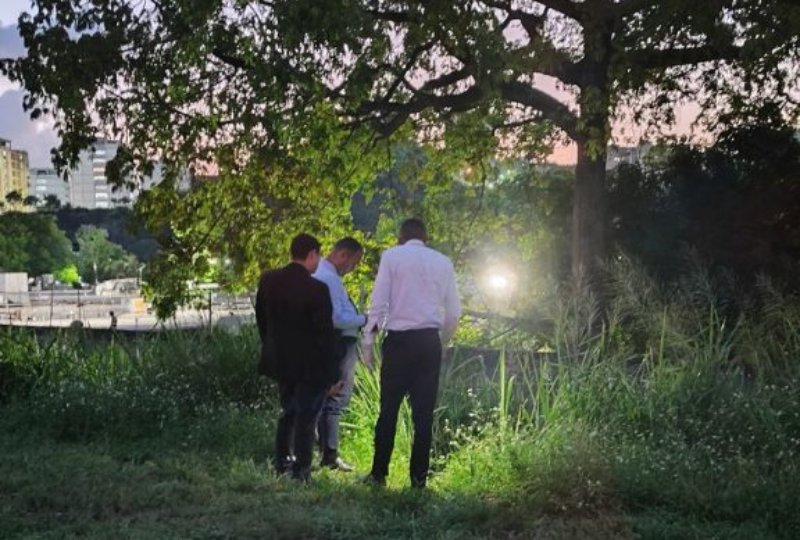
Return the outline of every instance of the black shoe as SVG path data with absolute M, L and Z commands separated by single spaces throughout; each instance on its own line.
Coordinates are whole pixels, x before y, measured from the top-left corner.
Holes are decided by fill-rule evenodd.
M 385 477 L 379 478 L 371 474 L 369 474 L 360 478 L 359 482 L 365 485 L 376 487 L 385 487 L 386 483 Z
M 351 472 L 355 470 L 354 466 L 346 462 L 339 457 L 332 459 L 323 459 L 320 466 L 333 470 L 337 470 L 343 472 Z
M 296 460 L 295 456 L 291 456 L 291 455 L 279 460 L 276 460 L 274 464 L 277 475 L 286 475 L 291 473 L 293 464 Z

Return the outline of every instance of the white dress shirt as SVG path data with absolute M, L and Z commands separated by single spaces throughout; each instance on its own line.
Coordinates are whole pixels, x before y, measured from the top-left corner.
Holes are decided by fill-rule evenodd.
M 358 313 L 345 290 L 341 277 L 333 264 L 326 259 L 322 259 L 313 277 L 327 285 L 330 293 L 333 310 L 333 324 L 336 329 L 341 331 L 343 336 L 357 337 L 359 329 L 366 323 L 366 316 Z
M 402 245 L 390 248 L 382 254 L 373 291 L 364 340 L 370 343 L 373 339 L 373 330 L 399 331 L 436 328 L 440 331 L 443 344 L 447 344 L 455 332 L 461 312 L 453 265 L 446 256 L 428 247 L 421 240 L 411 240 Z

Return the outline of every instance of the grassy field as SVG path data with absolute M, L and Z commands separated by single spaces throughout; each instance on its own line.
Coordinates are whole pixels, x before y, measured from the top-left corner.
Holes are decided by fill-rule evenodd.
M 698 294 L 696 288 L 666 291 L 619 279 L 617 292 L 601 325 L 590 303 L 568 294 L 549 307 L 556 323 L 548 344 L 555 352 L 555 361 L 543 364 L 524 354 L 509 355 L 496 373 L 486 374 L 479 361 L 462 353 L 444 372 L 435 432 L 435 475 L 427 492 L 407 489 L 408 411 L 403 412 L 388 489 L 359 486 L 357 476 L 319 471 L 308 487 L 275 476 L 269 465 L 275 417 L 274 388 L 253 376 L 257 347 L 256 332 L 167 334 L 145 340 L 92 344 L 71 333 L 41 338 L 22 330 L 0 332 L 0 538 L 275 538 L 280 539 L 435 538 L 797 538 L 800 534 L 800 394 L 798 386 L 800 343 L 800 302 L 767 289 L 735 312 L 713 294 Z M 345 428 L 343 454 L 366 473 L 370 464 L 372 428 L 377 410 L 377 386 L 374 376 L 362 369 Z

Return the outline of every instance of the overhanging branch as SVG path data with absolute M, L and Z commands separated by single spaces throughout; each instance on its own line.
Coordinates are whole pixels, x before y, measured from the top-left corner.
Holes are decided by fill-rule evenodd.
M 390 85 L 383 98 L 383 102 L 389 102 L 400 85 L 406 83 L 406 76 L 416 63 L 420 56 L 430 49 L 435 43 L 433 40 L 420 45 L 410 53 L 408 61 L 398 70 L 392 70 L 391 66 L 387 66 L 390 71 L 394 71 L 395 79 Z
M 376 129 L 383 136 L 388 136 L 395 132 L 412 115 L 428 109 L 446 112 L 463 112 L 475 107 L 483 97 L 483 92 L 478 86 L 472 86 L 463 92 L 441 96 L 429 94 L 415 94 L 408 102 L 388 102 L 381 100 L 364 102 L 354 116 L 374 123 Z
M 539 111 L 542 117 L 550 121 L 556 126 L 565 132 L 572 140 L 579 141 L 582 137 L 578 130 L 578 118 L 567 106 L 555 98 L 544 92 L 535 88 L 529 84 L 518 81 L 511 81 L 501 84 L 501 92 L 504 99 Z
M 465 66 L 464 68 L 448 73 L 436 78 L 428 80 L 417 90 L 422 93 L 430 92 L 438 89 L 447 87 L 460 81 L 464 80 L 472 75 L 473 70 Z
M 527 55 L 541 56 L 548 59 L 536 67 L 537 71 L 556 78 L 567 84 L 575 85 L 579 84 L 579 66 L 556 48 L 553 44 L 543 33 L 543 29 L 548 17 L 551 7 L 545 7 L 543 14 L 537 14 L 512 7 L 510 0 L 482 0 L 483 4 L 491 8 L 505 12 L 507 17 L 500 29 L 502 31 L 509 20 L 518 20 L 529 37 L 529 43 L 517 52 Z M 539 2 L 546 5 L 546 2 Z
M 508 20 L 518 20 L 526 31 L 532 40 L 540 35 L 542 27 L 546 21 L 547 13 L 547 9 L 543 14 L 539 15 L 522 10 L 512 8 L 510 2 L 506 0 L 483 0 L 483 3 L 489 7 L 505 11 L 508 16 Z
M 648 8 L 656 6 L 659 4 L 659 0 L 625 0 L 615 5 L 615 15 L 620 18 L 628 17 Z
M 540 4 L 541 4 L 547 8 L 558 12 L 578 22 L 582 22 L 582 15 L 580 5 L 575 3 L 570 0 L 535 0 Z
M 416 18 L 410 12 L 395 10 L 366 9 L 364 12 L 381 21 L 392 22 L 402 24 L 414 22 Z
M 462 112 L 476 107 L 486 96 L 485 90 L 478 85 L 474 85 L 462 92 L 443 95 L 437 95 L 417 92 L 406 102 L 388 101 L 384 99 L 379 99 L 365 102 L 351 115 L 356 119 L 351 125 L 371 122 L 382 136 L 389 136 L 401 126 L 412 115 L 428 110 L 447 113 Z M 535 110 L 545 119 L 551 122 L 574 140 L 579 141 L 583 138 L 578 131 L 578 117 L 564 104 L 548 94 L 526 83 L 518 81 L 501 83 L 499 90 L 503 99 Z
M 738 59 L 742 50 L 736 46 L 718 47 L 706 45 L 704 46 L 655 50 L 635 50 L 625 54 L 625 60 L 632 65 L 638 66 L 647 70 L 669 68 L 715 61 L 729 61 Z
M 237 69 L 244 70 L 248 70 L 254 67 L 252 63 L 240 57 L 234 55 L 218 47 L 212 50 L 212 55 L 222 62 Z

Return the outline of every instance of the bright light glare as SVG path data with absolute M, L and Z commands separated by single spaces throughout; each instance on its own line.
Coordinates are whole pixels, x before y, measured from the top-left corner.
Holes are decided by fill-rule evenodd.
M 493 275 L 489 276 L 488 283 L 491 288 L 498 291 L 502 291 L 508 289 L 510 285 L 510 281 L 507 276 L 498 274 Z
M 498 298 L 509 296 L 513 291 L 515 284 L 515 278 L 513 274 L 502 268 L 495 268 L 488 271 L 484 277 L 484 285 L 487 293 L 492 296 Z

